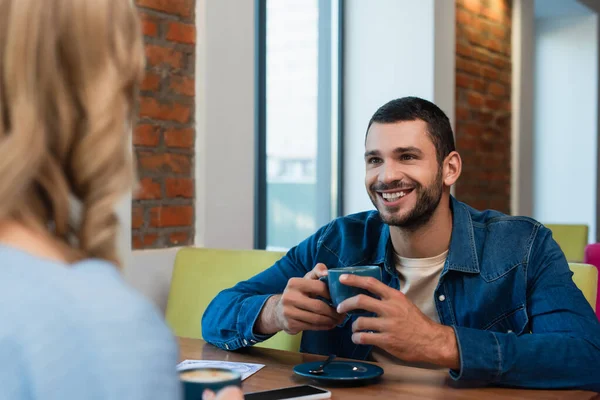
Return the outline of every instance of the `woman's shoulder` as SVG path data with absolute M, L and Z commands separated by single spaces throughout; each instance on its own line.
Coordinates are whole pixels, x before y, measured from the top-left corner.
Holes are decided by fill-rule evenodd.
M 125 283 L 114 266 L 102 260 L 85 260 L 70 266 L 43 259 L 12 249 L 0 247 L 0 302 L 11 306 L 0 308 L 0 353 L 18 354 L 27 371 L 21 371 L 34 386 L 41 381 L 47 383 L 43 376 L 48 370 L 49 363 L 61 363 L 55 366 L 68 375 L 77 376 L 82 390 L 95 388 L 90 393 L 103 394 L 95 398 L 114 398 L 117 390 L 126 393 L 135 381 L 156 380 L 157 390 L 170 398 L 177 393 L 175 370 L 177 359 L 177 347 L 174 339 L 161 316 L 152 304 Z M 94 387 L 97 381 L 106 382 L 104 387 Z M 53 384 L 62 385 L 59 378 Z M 78 387 L 69 389 L 76 391 Z

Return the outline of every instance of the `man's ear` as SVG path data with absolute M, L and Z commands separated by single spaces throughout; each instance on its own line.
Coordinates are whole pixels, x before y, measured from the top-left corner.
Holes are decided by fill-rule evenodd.
M 446 157 L 443 163 L 443 173 L 442 177 L 444 185 L 449 187 L 453 185 L 458 179 L 461 173 L 462 169 L 462 161 L 460 156 L 457 151 L 453 151 Z

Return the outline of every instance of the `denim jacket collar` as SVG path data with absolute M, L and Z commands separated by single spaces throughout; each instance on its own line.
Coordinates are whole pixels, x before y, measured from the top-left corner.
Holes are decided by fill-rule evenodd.
M 480 268 L 478 260 L 473 227 L 473 222 L 470 214 L 465 205 L 459 202 L 451 195 L 451 209 L 453 213 L 453 223 L 451 241 L 446 264 L 443 273 L 449 270 L 458 271 L 468 273 L 480 273 Z
M 453 196 L 450 196 L 451 208 L 453 215 L 453 224 L 451 240 L 447 261 L 443 271 L 444 275 L 449 270 L 470 273 L 479 273 L 480 269 L 478 261 L 472 222 L 471 216 L 465 205 L 456 200 Z M 394 256 L 394 252 L 390 237 L 389 225 L 385 225 L 382 230 L 375 254 L 373 264 L 384 265 L 386 270 L 390 273 L 395 272 Z

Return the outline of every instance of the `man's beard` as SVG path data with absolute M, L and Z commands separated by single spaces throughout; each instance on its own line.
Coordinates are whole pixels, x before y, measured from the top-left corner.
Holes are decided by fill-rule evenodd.
M 433 183 L 425 188 L 416 182 L 411 185 L 416 195 L 416 204 L 412 210 L 407 214 L 402 216 L 395 215 L 384 210 L 378 209 L 378 202 L 376 190 L 384 190 L 399 189 L 408 185 L 401 181 L 395 181 L 388 185 L 378 184 L 371 186 L 369 196 L 372 202 L 379 212 L 383 222 L 391 226 L 395 226 L 408 230 L 415 231 L 428 223 L 438 206 L 441 200 L 443 190 L 442 175 L 442 169 L 439 168 Z

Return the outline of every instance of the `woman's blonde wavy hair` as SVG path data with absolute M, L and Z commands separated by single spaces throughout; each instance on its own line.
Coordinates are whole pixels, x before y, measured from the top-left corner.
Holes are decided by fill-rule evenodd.
M 134 177 L 129 138 L 134 113 L 137 88 L 144 71 L 144 51 L 137 13 L 131 0 L 0 0 L 0 219 L 15 220 L 51 238 L 71 262 L 90 257 L 104 259 L 119 264 L 116 248 L 118 220 L 114 211 L 115 203 L 131 186 Z M 75 200 L 82 204 L 78 224 L 70 223 L 70 213 Z

